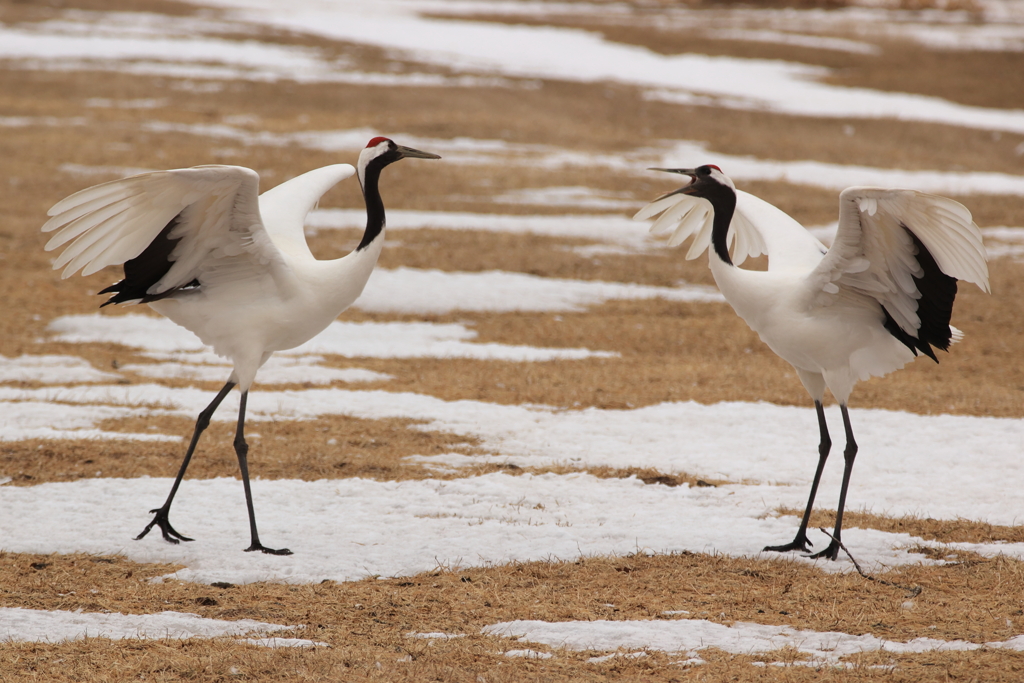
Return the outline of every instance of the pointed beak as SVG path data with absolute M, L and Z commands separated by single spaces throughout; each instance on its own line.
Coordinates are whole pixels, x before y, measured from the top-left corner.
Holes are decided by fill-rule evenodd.
M 695 179 L 697 174 L 695 169 L 681 169 L 659 168 L 654 167 L 646 169 L 648 170 L 680 174 L 689 176 L 691 179 Z
M 689 194 L 697 177 L 696 169 L 681 169 L 659 168 L 652 167 L 647 169 L 648 170 L 656 171 L 679 174 L 689 176 L 691 182 L 685 186 L 663 196 L 669 196 L 675 194 Z
M 397 149 L 401 156 L 401 158 L 412 158 L 435 159 L 440 159 L 440 156 L 432 153 L 422 151 L 409 147 L 397 145 Z

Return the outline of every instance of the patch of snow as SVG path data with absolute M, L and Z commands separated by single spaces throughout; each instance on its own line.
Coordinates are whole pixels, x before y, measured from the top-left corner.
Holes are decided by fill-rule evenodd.
M 592 240 L 605 243 L 625 246 L 637 251 L 650 248 L 653 243 L 643 225 L 631 220 L 628 216 L 581 214 L 542 216 L 522 216 L 453 212 L 434 212 L 389 209 L 388 233 L 422 229 L 466 230 L 499 233 L 526 234 Z M 325 229 L 364 229 L 366 218 L 364 210 L 332 209 L 318 209 L 310 213 L 307 220 L 307 231 L 314 232 Z M 641 203 L 637 202 L 632 208 L 639 208 Z
M 800 116 L 891 118 L 1024 133 L 1024 110 L 1004 110 L 970 106 L 921 95 L 834 86 L 819 81 L 829 70 L 798 63 L 695 54 L 662 55 L 642 47 L 611 42 L 594 32 L 549 26 L 510 25 L 421 15 L 435 6 L 430 3 L 379 1 L 375 3 L 296 1 L 286 7 L 261 0 L 217 0 L 213 3 L 236 10 L 227 20 L 203 25 L 203 20 L 189 19 L 189 31 L 180 30 L 180 20 L 162 16 L 159 24 L 143 13 L 78 13 L 69 21 L 41 22 L 33 26 L 0 26 L 0 58 L 27 68 L 110 69 L 130 73 L 192 78 L 380 83 L 457 85 L 467 76 L 471 87 L 487 84 L 484 79 L 552 79 L 585 82 L 615 81 L 647 89 L 654 98 L 692 103 L 695 98 L 709 98 L 721 106 L 773 111 Z M 220 37 L 226 23 L 245 33 L 260 25 L 384 48 L 409 59 L 454 70 L 461 76 L 449 78 L 427 75 L 350 74 L 349 65 L 308 48 Z M 1021 27 L 1011 23 L 978 26 L 966 23 L 902 23 L 900 35 L 943 46 L 1024 48 Z M 784 36 L 763 21 L 757 25 L 720 25 L 713 30 L 741 32 L 749 39 L 771 38 L 820 48 L 871 49 L 856 40 L 800 35 L 792 20 L 784 24 Z M 854 27 L 867 16 L 873 27 L 890 25 L 895 14 L 862 12 L 845 16 Z M 711 14 L 666 12 L 661 21 L 699 20 Z M 750 14 L 746 17 L 825 17 L 827 13 Z
M 777 181 L 840 190 L 857 185 L 910 188 L 928 192 L 955 195 L 986 195 L 995 194 L 1024 195 L 1024 176 L 983 172 L 914 171 L 826 163 L 814 161 L 794 161 L 786 162 L 758 159 L 754 157 L 730 155 L 709 151 L 704 144 L 687 141 L 677 141 L 653 163 L 659 166 L 673 168 L 690 167 L 704 163 L 716 163 L 733 181 Z
M 240 639 L 244 642 L 262 647 L 275 648 L 285 648 L 289 647 L 300 648 L 331 647 L 328 643 L 306 639 L 296 639 L 273 637 L 267 637 L 263 638 L 250 638 Z
M 1024 259 L 1024 228 L 1016 227 L 991 227 L 982 229 L 987 253 L 990 259 L 1005 257 L 1019 261 Z
M 85 117 L 81 117 L 61 118 L 49 116 L 38 117 L 32 116 L 0 116 L 0 126 L 5 127 L 19 128 L 33 126 L 57 127 L 72 126 L 80 126 L 87 125 L 88 121 Z
M 769 652 L 788 647 L 810 656 L 811 663 L 839 664 L 841 658 L 864 652 L 882 651 L 896 654 L 947 651 L 971 651 L 987 648 L 1024 650 L 1024 636 L 1009 640 L 979 644 L 961 640 L 947 641 L 929 638 L 916 638 L 906 643 L 881 639 L 871 635 L 854 635 L 838 632 L 822 632 L 795 629 L 789 626 L 736 622 L 726 625 L 705 620 L 609 621 L 604 620 L 559 622 L 521 620 L 485 626 L 482 633 L 516 638 L 523 641 L 574 650 L 608 650 L 644 648 L 672 653 L 685 653 L 694 658 L 704 648 L 713 647 L 735 654 L 753 654 Z
M 291 3 L 286 9 L 261 0 L 214 0 L 217 5 L 234 8 L 241 20 L 394 50 L 414 60 L 475 74 L 534 79 L 551 79 L 584 82 L 614 81 L 649 89 L 658 98 L 670 100 L 678 94 L 688 98 L 697 95 L 722 98 L 722 105 L 805 116 L 888 118 L 931 122 L 985 129 L 1024 132 L 1024 110 L 1003 110 L 963 105 L 928 96 L 827 85 L 819 80 L 828 69 L 789 62 L 687 54 L 663 55 L 638 46 L 615 43 L 594 32 L 548 26 L 511 25 L 419 15 L 423 7 L 414 2 L 334 3 L 327 5 L 314 1 Z
M 477 333 L 460 324 L 343 322 L 335 321 L 313 339 L 298 347 L 278 354 L 284 357 L 300 357 L 312 354 L 328 354 L 354 358 L 466 358 L 528 362 L 595 357 L 608 357 L 616 354 L 579 349 L 561 349 L 472 342 Z M 112 342 L 139 349 L 156 359 L 188 364 L 217 363 L 217 357 L 211 354 L 195 335 L 165 318 L 136 314 L 113 316 L 96 313 L 58 317 L 47 326 L 53 340 L 69 343 Z
M 166 498 L 172 478 L 109 479 L 99 478 L 24 486 L 0 486 L 0 518 L 22 520 L 16 527 L 6 529 L 0 543 L 6 552 L 119 554 L 137 562 L 170 562 L 184 566 L 172 578 L 207 583 L 358 581 L 373 576 L 409 576 L 446 567 L 453 569 L 529 561 L 574 560 L 584 556 L 622 555 L 631 553 L 718 552 L 741 557 L 758 557 L 765 543 L 791 539 L 799 520 L 773 516 L 770 508 L 777 504 L 800 505 L 806 491 L 766 486 L 674 487 L 646 485 L 636 479 L 600 479 L 587 474 L 493 474 L 450 480 L 379 481 L 354 478 L 314 481 L 253 479 L 252 488 L 261 539 L 270 545 L 288 547 L 296 554 L 284 557 L 241 552 L 250 543 L 244 495 L 239 479 L 186 480 L 179 489 L 171 515 L 174 527 L 197 540 L 173 546 L 154 534 L 133 540 L 152 517 L 150 510 Z M 903 534 L 853 528 L 844 529 L 844 541 L 868 570 L 903 564 L 934 563 L 904 549 L 922 541 Z M 825 571 L 853 571 L 846 557 L 835 562 L 786 557 L 787 561 L 815 564 Z
M 260 369 L 257 385 L 287 384 L 291 383 L 321 385 L 330 384 L 334 382 L 359 383 L 389 381 L 393 376 L 360 368 L 336 368 L 322 365 L 323 356 L 288 356 L 279 354 L 274 356 Z M 129 364 L 122 366 L 119 370 L 151 378 L 205 380 L 226 380 L 231 371 L 231 364 L 211 354 L 200 353 L 196 354 L 181 353 L 175 356 L 182 360 L 167 360 L 152 364 Z
M 528 649 L 515 649 L 503 652 L 504 656 L 510 657 L 534 659 L 547 659 L 552 657 L 551 653 L 544 652 Z
M 778 181 L 839 190 L 856 185 L 904 187 L 930 192 L 957 195 L 988 195 L 995 194 L 1024 195 L 1024 176 L 992 172 L 905 170 L 829 163 L 810 160 L 782 161 L 720 153 L 709 149 L 702 141 L 670 140 L 660 147 L 645 147 L 616 155 L 570 151 L 544 145 L 519 145 L 497 141 L 458 138 L 449 140 L 402 136 L 410 144 L 442 152 L 447 163 L 478 164 L 494 164 L 495 154 L 502 154 L 502 163 L 554 169 L 566 167 L 602 167 L 617 171 L 652 177 L 648 167 L 683 167 L 715 162 L 734 180 Z M 185 124 L 151 121 L 142 125 L 147 131 L 160 133 L 177 132 L 232 140 L 250 145 L 287 146 L 297 145 L 326 151 L 359 150 L 374 133 L 368 129 L 290 133 L 251 132 L 224 124 Z M 350 214 L 336 213 L 335 220 L 344 215 L 346 223 L 351 222 Z M 585 208 L 586 201 L 576 204 Z M 365 225 L 365 213 L 360 220 Z
M 403 268 L 393 269 L 375 269 L 363 294 L 353 306 L 362 310 L 381 313 L 440 314 L 457 311 L 524 312 L 565 312 L 585 310 L 589 306 L 598 305 L 610 300 L 651 299 L 707 303 L 725 301 L 715 288 L 697 285 L 682 285 L 675 287 L 662 287 L 625 283 L 563 279 L 500 271 L 465 273 Z
M 684 472 L 705 479 L 761 483 L 729 493 L 738 501 L 746 495 L 758 496 L 757 515 L 781 505 L 802 509 L 814 468 L 818 430 L 813 408 L 735 402 L 704 405 L 694 402 L 664 403 L 631 410 L 598 409 L 562 410 L 536 405 L 502 405 L 469 400 L 451 401 L 406 392 L 360 391 L 332 388 L 297 391 L 256 391 L 249 396 L 247 415 L 253 421 L 276 419 L 308 420 L 325 415 L 344 415 L 365 419 L 397 418 L 422 421 L 416 428 L 480 438 L 481 463 L 503 462 L 524 467 L 650 467 L 665 473 Z M 917 415 L 902 412 L 852 409 L 851 414 L 860 447 L 855 484 L 851 487 L 847 507 L 896 516 L 918 514 L 941 519 L 963 518 L 1011 525 L 1020 523 L 1020 510 L 1004 504 L 1024 488 L 1024 466 L 1016 446 L 1024 441 L 1024 421 L 973 416 Z M 0 386 L 0 403 L 26 412 L 37 424 L 81 405 L 83 427 L 90 427 L 86 416 L 100 411 L 145 416 L 145 410 L 194 418 L 210 401 L 210 391 L 149 385 L 84 386 L 26 389 Z M 834 457 L 824 471 L 820 496 L 823 505 L 838 491 L 843 459 Z M 231 393 L 213 419 L 232 421 L 238 405 L 237 391 Z M 825 411 L 834 429 L 841 424 L 836 406 Z
M 747 42 L 761 42 L 859 54 L 874 55 L 880 54 L 882 50 L 875 44 L 867 42 L 825 36 L 804 34 L 768 29 L 754 29 L 733 28 L 729 29 L 712 29 L 705 34 L 710 38 Z
M 91 405 L 72 405 L 61 403 L 59 390 L 53 397 L 42 401 L 27 399 L 8 401 L 0 400 L 0 441 L 19 441 L 33 439 L 86 439 L 152 441 L 179 441 L 182 437 L 162 434 L 105 431 L 97 426 L 104 421 L 162 414 L 159 410 L 127 406 Z
M 138 109 L 150 109 L 166 107 L 170 104 L 169 98 L 148 98 L 129 100 L 117 100 L 106 98 L 90 98 L 85 101 L 85 106 L 99 108 Z
M 576 207 L 590 210 L 599 209 L 609 210 L 624 209 L 635 209 L 637 202 L 627 193 L 619 193 L 618 197 L 611 196 L 606 192 L 600 192 L 591 188 L 578 187 L 562 187 L 532 188 L 505 192 L 492 197 L 491 201 L 500 204 Z
M 131 614 L 52 611 L 5 607 L 0 607 L 0 642 L 42 642 L 57 643 L 87 638 L 132 639 L 167 639 L 208 638 L 245 635 L 253 632 L 264 633 L 295 629 L 295 626 L 286 626 L 250 620 L 231 621 L 205 618 L 195 614 L 167 611 L 154 614 Z
M 121 379 L 120 375 L 95 369 L 87 360 L 78 357 L 62 355 L 34 355 L 24 354 L 15 358 L 6 358 L 0 354 L 0 383 L 29 382 L 37 382 L 49 384 L 63 384 L 109 382 L 115 382 Z
M 450 640 L 465 637 L 465 634 L 453 634 L 441 632 L 428 632 L 422 633 L 412 632 L 405 635 L 406 637 L 433 640 Z

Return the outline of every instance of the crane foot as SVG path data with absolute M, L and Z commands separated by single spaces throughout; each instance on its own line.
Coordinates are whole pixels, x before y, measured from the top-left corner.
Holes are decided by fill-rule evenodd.
M 783 552 L 798 551 L 807 553 L 811 552 L 811 543 L 804 534 L 799 534 L 791 543 L 775 546 L 765 546 L 762 551 L 779 552 Z
M 822 558 L 832 560 L 837 560 L 840 548 L 840 544 L 834 540 L 823 551 L 806 556 L 810 559 L 818 559 Z
M 245 549 L 245 552 L 253 552 L 258 551 L 266 554 L 282 556 L 293 555 L 292 551 L 286 548 L 276 549 L 267 548 L 257 541 L 254 541 L 249 547 Z
M 165 540 L 170 543 L 177 544 L 181 541 L 191 542 L 193 539 L 185 536 L 175 530 L 171 525 L 168 518 L 168 511 L 165 507 L 149 511 L 155 515 L 154 517 L 139 535 L 134 540 L 139 540 L 147 535 L 154 525 L 158 525 Z

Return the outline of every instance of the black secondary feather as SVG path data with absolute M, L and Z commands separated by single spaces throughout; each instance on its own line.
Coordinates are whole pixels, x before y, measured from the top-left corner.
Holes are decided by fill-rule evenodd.
M 917 313 L 920 319 L 920 325 L 916 337 L 903 330 L 883 307 L 886 319 L 884 323 L 886 330 L 916 354 L 920 352 L 938 362 L 932 346 L 944 350 L 948 350 L 952 337 L 952 331 L 949 325 L 954 301 L 958 288 L 956 279 L 943 273 L 928 250 L 916 235 L 904 225 L 917 250 L 916 258 L 923 271 L 923 276 L 913 278 L 921 297 L 918 301 Z
M 174 262 L 171 255 L 181 238 L 171 238 L 170 235 L 180 221 L 180 214 L 173 218 L 140 255 L 123 263 L 125 278 L 100 291 L 99 294 L 114 293 L 112 297 L 105 302 L 101 306 L 131 301 L 133 302 L 146 303 L 164 298 L 181 289 L 199 287 L 200 283 L 195 279 L 183 287 L 173 288 L 154 294 L 149 294 L 148 290 L 165 276 Z

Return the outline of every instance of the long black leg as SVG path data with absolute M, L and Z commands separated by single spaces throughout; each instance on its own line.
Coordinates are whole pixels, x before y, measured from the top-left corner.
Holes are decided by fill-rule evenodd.
M 180 541 L 192 541 L 193 539 L 182 535 L 171 526 L 168 518 L 170 507 L 189 464 L 200 437 L 208 426 L 213 414 L 227 395 L 236 384 L 229 381 L 225 385 L 206 408 L 199 414 L 189 447 L 165 503 L 159 508 L 150 511 L 155 515 L 153 519 L 135 539 L 139 540 L 146 536 L 154 525 L 158 525 L 166 541 L 176 544 Z
M 844 452 L 845 465 L 835 526 L 833 534 L 833 539 L 827 548 L 811 556 L 816 559 L 822 557 L 833 560 L 837 559 L 840 548 L 843 517 L 849 483 L 855 458 L 858 451 L 858 447 L 855 441 L 846 404 L 840 404 L 845 427 L 847 443 Z
M 815 401 L 815 407 L 820 431 L 819 454 L 819 459 L 805 511 L 799 528 L 795 538 L 791 543 L 777 546 L 766 546 L 763 551 L 785 552 L 796 550 L 804 552 L 810 552 L 809 546 L 813 544 L 807 538 L 806 532 L 820 480 L 832 444 L 825 420 L 823 405 L 820 401 Z
M 280 549 L 271 549 L 264 546 L 260 543 L 256 524 L 247 463 L 248 446 L 244 438 L 244 424 L 248 391 L 241 393 L 240 408 L 234 445 L 242 476 L 251 533 L 251 544 L 245 552 L 260 551 L 267 554 L 280 555 L 291 555 L 292 551 L 286 548 Z

